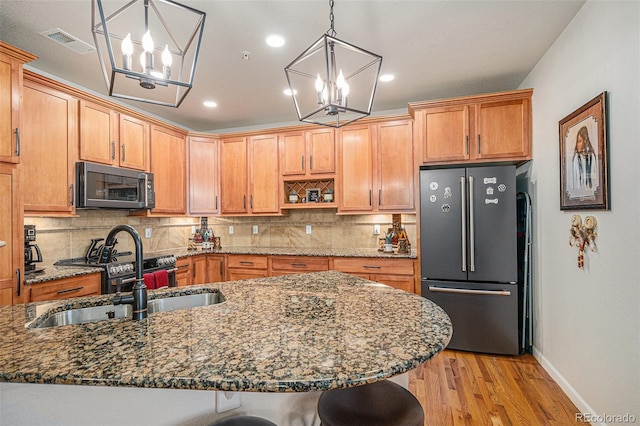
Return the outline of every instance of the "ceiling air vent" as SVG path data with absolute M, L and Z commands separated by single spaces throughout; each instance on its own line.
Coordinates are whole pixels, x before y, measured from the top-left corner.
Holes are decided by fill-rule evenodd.
M 82 41 L 68 33 L 58 28 L 53 29 L 41 32 L 40 34 L 60 44 L 73 50 L 78 53 L 83 54 L 89 53 L 95 51 L 95 48 L 91 45 Z

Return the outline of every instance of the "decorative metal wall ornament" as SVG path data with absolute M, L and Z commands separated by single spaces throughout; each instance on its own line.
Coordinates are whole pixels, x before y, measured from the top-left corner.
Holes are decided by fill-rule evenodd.
M 105 10 L 105 6 L 113 3 L 100 0 L 92 0 L 92 32 L 109 96 L 167 106 L 178 107 L 184 99 L 192 87 L 205 21 L 205 13 L 171 0 L 131 0 L 123 6 L 113 10 Z
M 592 252 L 595 252 L 596 248 L 596 242 L 597 234 L 596 230 L 597 224 L 597 219 L 593 216 L 585 216 L 584 224 L 580 215 L 572 215 L 571 222 L 569 245 L 572 247 L 577 247 L 579 251 L 578 258 L 578 266 L 580 269 L 584 269 L 584 252 L 586 247 L 589 247 Z
M 285 68 L 287 79 L 298 117 L 300 121 L 333 127 L 340 127 L 370 115 L 382 61 L 382 57 L 336 38 L 333 9 L 334 1 L 330 0 L 330 29 Z

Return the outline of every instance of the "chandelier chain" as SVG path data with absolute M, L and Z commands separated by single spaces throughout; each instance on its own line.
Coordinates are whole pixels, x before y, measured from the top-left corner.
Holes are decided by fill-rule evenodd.
M 334 4 L 334 0 L 329 0 L 330 10 L 329 19 L 330 17 L 330 29 L 327 31 L 327 35 L 333 36 L 334 38 L 337 34 L 334 28 L 334 14 L 333 10 Z

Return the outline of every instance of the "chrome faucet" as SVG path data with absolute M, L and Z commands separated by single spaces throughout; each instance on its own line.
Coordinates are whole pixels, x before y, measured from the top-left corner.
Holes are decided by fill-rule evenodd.
M 132 227 L 128 225 L 118 225 L 111 230 L 108 235 L 105 242 L 100 261 L 102 263 L 108 263 L 111 261 L 113 249 L 117 242 L 115 237 L 119 232 L 124 231 L 131 235 L 135 244 L 135 283 L 133 287 L 131 295 L 121 296 L 119 290 L 113 300 L 113 305 L 126 304 L 131 304 L 133 309 L 133 320 L 141 320 L 147 317 L 147 289 L 143 277 L 143 250 L 142 241 L 137 231 Z

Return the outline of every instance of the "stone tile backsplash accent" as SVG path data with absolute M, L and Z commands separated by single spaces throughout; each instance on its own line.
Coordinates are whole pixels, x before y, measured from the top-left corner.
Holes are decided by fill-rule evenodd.
M 222 245 L 228 247 L 339 248 L 378 248 L 378 239 L 391 225 L 391 215 L 336 215 L 335 211 L 301 210 L 292 210 L 288 216 L 209 217 L 209 225 L 221 239 Z M 112 227 L 121 224 L 128 224 L 136 228 L 143 240 L 145 252 L 185 248 L 194 227 L 199 228 L 200 217 L 142 217 L 128 216 L 128 211 L 106 210 L 78 210 L 78 217 L 60 218 L 25 217 L 24 223 L 36 225 L 37 243 L 42 251 L 44 262 L 49 264 L 61 259 L 84 256 L 92 238 L 105 238 Z M 402 221 L 414 249 L 416 241 L 416 215 L 402 215 Z M 118 236 L 118 252 L 133 250 L 133 242 L 127 234 L 123 233 Z M 380 236 L 373 234 L 373 224 L 379 224 L 381 228 Z M 145 238 L 145 228 L 151 228 L 151 238 Z M 306 235 L 306 225 L 311 225 L 312 233 Z M 252 234 L 252 226 L 258 226 L 258 234 Z M 233 226 L 235 232 L 229 235 L 229 226 Z

